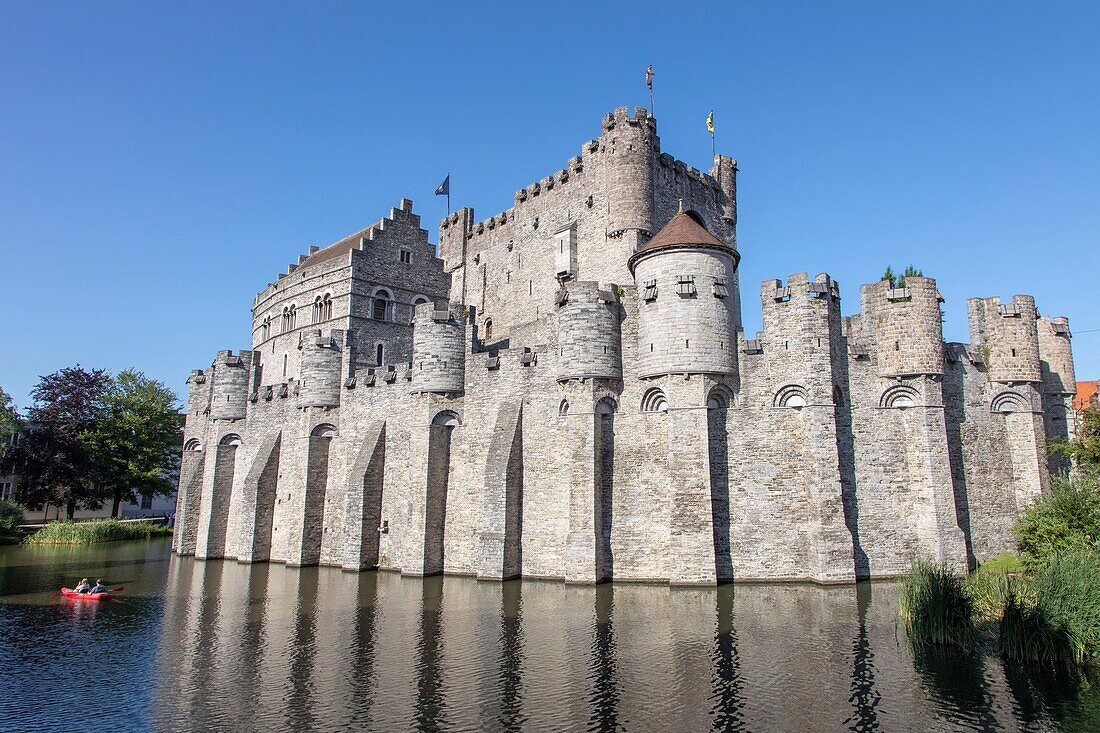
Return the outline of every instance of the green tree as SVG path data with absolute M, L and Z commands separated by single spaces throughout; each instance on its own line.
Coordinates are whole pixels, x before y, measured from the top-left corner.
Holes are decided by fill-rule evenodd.
M 0 387 L 0 466 L 4 466 L 8 451 L 14 438 L 20 432 L 22 425 L 19 415 L 15 408 L 12 398 Z
M 91 438 L 104 414 L 103 399 L 111 383 L 111 376 L 105 370 L 87 370 L 78 365 L 42 377 L 32 392 L 34 403 L 28 411 L 28 428 L 19 437 L 12 450 L 11 461 L 19 473 L 18 491 L 21 503 L 32 509 L 51 504 L 66 506 L 66 517 L 71 519 L 77 506 L 95 509 L 101 505 L 101 494 L 96 482 L 97 458 Z
M 1100 475 L 1100 408 L 1091 407 L 1080 414 L 1080 426 L 1075 440 L 1067 442 L 1052 443 L 1051 452 L 1071 458 L 1076 466 L 1085 472 Z
M 896 276 L 893 271 L 891 266 L 887 266 L 887 267 L 883 275 L 880 280 L 889 282 L 892 288 L 896 287 Z
M 906 288 L 906 281 L 908 277 L 923 277 L 923 272 L 912 265 L 908 265 L 902 275 L 897 280 L 897 288 Z
M 104 412 L 91 436 L 100 473 L 98 480 L 104 490 L 104 497 L 111 499 L 112 515 L 118 517 L 121 502 L 137 503 L 142 496 L 170 495 L 175 489 L 174 472 L 178 467 L 182 422 L 175 393 L 163 384 L 134 370 L 124 370 L 113 380 L 103 396 Z

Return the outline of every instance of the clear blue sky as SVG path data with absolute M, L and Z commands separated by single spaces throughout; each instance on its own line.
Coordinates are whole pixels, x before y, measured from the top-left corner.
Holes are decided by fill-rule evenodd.
M 514 190 L 560 167 L 599 131 L 600 116 L 617 106 L 648 104 L 643 71 L 651 63 L 656 70 L 656 114 L 664 149 L 699 168 L 710 167 L 704 115 L 714 108 L 719 150 L 739 159 L 740 228 L 746 331 L 759 328 L 758 281 L 802 271 L 830 273 L 841 282 L 845 314 L 858 310 L 858 285 L 911 262 L 938 280 L 946 302 L 946 339 L 967 341 L 965 297 L 1033 293 L 1043 314 L 1070 316 L 1079 378 L 1100 378 L 1100 310 L 1096 298 L 1100 256 L 1100 3 L 628 3 L 518 3 L 462 8 L 433 3 L 170 3 L 56 3 L 7 1 L 0 2 L 0 265 L 4 314 L 0 324 L 0 383 L 23 407 L 38 376 L 75 363 L 114 370 L 133 366 L 183 392 L 189 369 L 207 366 L 218 348 L 248 348 L 250 299 L 311 244 L 324 245 L 377 219 L 403 196 L 412 198 L 433 238 L 446 202 L 431 195 L 444 174 L 452 171 L 454 205 L 472 205 L 480 218 L 510 206 Z

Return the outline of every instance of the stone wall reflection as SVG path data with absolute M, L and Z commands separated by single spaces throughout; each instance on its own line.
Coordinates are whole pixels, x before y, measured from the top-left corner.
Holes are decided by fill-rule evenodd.
M 904 640 L 896 638 L 896 589 L 889 584 L 838 586 L 747 585 L 695 588 L 624 584 L 587 586 L 531 581 L 489 583 L 453 576 L 416 579 L 389 573 L 348 573 L 332 569 L 174 559 L 169 573 L 162 649 L 158 656 L 152 720 L 157 730 L 459 730 L 550 731 L 574 730 L 851 731 L 898 730 L 931 714 L 964 729 L 1010 728 L 1023 707 L 1034 709 L 1040 704 L 1016 691 L 1027 686 L 987 658 L 913 657 Z

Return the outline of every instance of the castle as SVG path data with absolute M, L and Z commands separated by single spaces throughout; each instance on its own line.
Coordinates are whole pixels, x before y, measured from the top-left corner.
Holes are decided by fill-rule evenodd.
M 312 247 L 253 300 L 252 350 L 218 352 L 210 368 L 191 372 L 174 551 L 199 558 L 392 570 L 411 575 L 456 573 L 487 579 L 546 578 L 588 583 L 613 579 L 706 585 L 733 579 L 838 582 L 899 574 L 917 554 L 963 569 L 1012 548 L 1011 523 L 1049 481 L 1048 440 L 1070 435 L 1067 413 L 1075 387 L 1068 320 L 1039 316 L 1032 296 L 968 300 L 971 344 L 943 343 L 937 282 L 922 276 L 861 286 L 859 315 L 841 317 L 841 286 L 827 274 L 762 282 L 763 331 L 750 338 L 741 327 L 735 160 L 719 154 L 704 173 L 661 151 L 655 120 L 646 110 L 621 108 L 603 118 L 601 132 L 561 169 L 515 192 L 514 207 L 478 222 L 467 207 L 440 222 L 437 252 L 407 199 L 374 225 L 321 249 Z

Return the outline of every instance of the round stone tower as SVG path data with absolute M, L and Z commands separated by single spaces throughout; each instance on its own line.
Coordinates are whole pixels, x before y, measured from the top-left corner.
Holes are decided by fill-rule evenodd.
M 438 311 L 431 302 L 416 305 L 414 309 L 413 336 L 412 392 L 460 393 L 464 391 L 465 323 L 461 310 L 450 309 Z
M 1062 317 L 1044 317 L 1038 319 L 1037 326 L 1039 347 L 1044 387 L 1045 391 L 1053 394 L 1072 395 L 1076 394 L 1076 384 L 1071 342 L 1071 335 L 1068 318 Z
M 1008 383 L 1017 382 L 1037 383 L 1042 381 L 1036 324 L 1037 314 L 1034 297 L 1026 295 L 1014 295 L 1010 303 L 1001 303 L 999 298 L 973 299 L 968 300 L 968 312 L 972 341 L 981 345 L 990 381 Z
M 877 347 L 878 371 L 880 376 L 888 377 L 927 374 L 942 374 L 944 370 L 944 353 L 939 293 L 935 279 L 914 276 L 906 278 L 903 288 L 896 288 L 888 281 L 880 281 L 862 287 L 862 310 L 872 322 Z
M 582 378 L 622 379 L 620 315 L 621 306 L 613 289 L 601 290 L 597 281 L 567 282 L 559 298 L 558 321 L 558 336 L 559 350 L 557 376 L 558 381 Z
M 739 256 L 734 248 L 711 235 L 696 212 L 680 212 L 652 239 L 629 259 L 628 265 L 634 277 L 639 296 L 638 339 L 640 377 L 695 373 L 735 375 L 737 371 L 736 343 L 739 328 L 736 277 Z
M 311 329 L 303 332 L 299 345 L 300 355 L 300 381 L 297 401 L 298 407 L 334 407 L 339 404 L 341 355 L 339 347 L 339 331 L 324 335 L 320 329 Z
M 246 416 L 251 360 L 253 352 L 243 351 L 236 356 L 229 350 L 218 351 L 213 366 L 210 403 L 210 419 L 215 420 L 232 420 L 241 419 Z
M 608 203 L 608 235 L 614 238 L 622 237 L 629 240 L 631 253 L 654 232 L 653 172 L 659 143 L 656 133 L 656 121 L 644 108 L 636 108 L 632 116 L 627 107 L 622 107 L 607 115 L 603 122 L 602 146 L 605 157 L 605 175 Z

